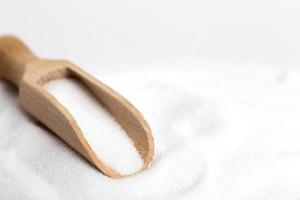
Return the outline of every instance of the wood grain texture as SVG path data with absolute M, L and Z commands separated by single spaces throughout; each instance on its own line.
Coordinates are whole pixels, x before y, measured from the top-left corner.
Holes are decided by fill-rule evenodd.
M 18 39 L 12 36 L 4 36 L 0 38 L 0 76 L 4 79 L 12 83 L 19 88 L 19 95 L 21 103 L 25 110 L 36 119 L 41 122 L 97 168 L 107 175 L 113 178 L 125 177 L 104 164 L 96 155 L 84 137 L 78 125 L 72 116 L 65 107 L 58 102 L 52 95 L 42 87 L 48 81 L 65 77 L 72 77 L 82 82 L 95 96 L 102 105 L 106 108 L 122 127 L 126 132 L 129 138 L 133 141 L 136 148 L 145 163 L 140 170 L 147 168 L 153 159 L 154 149 L 154 144 L 150 128 L 139 111 L 128 101 L 119 94 L 72 63 L 66 60 L 50 60 L 40 59 L 33 55 L 27 47 Z

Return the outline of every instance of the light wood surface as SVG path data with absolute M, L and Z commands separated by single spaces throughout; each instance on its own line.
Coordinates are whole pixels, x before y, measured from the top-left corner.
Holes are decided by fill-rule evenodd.
M 27 112 L 47 127 L 60 138 L 64 141 L 105 174 L 113 178 L 125 177 L 104 164 L 96 155 L 88 144 L 75 120 L 65 107 L 58 102 L 54 97 L 42 87 L 48 81 L 65 77 L 72 77 L 81 81 L 97 98 L 102 105 L 111 113 L 126 132 L 129 138 L 133 141 L 136 148 L 143 160 L 144 164 L 141 170 L 147 168 L 153 158 L 154 148 L 153 140 L 150 128 L 139 111 L 133 105 L 112 89 L 98 80 L 97 80 L 72 63 L 66 60 L 50 60 L 40 59 L 33 55 L 27 47 L 17 38 L 13 36 L 4 36 L 0 38 L 0 76 L 4 79 L 12 83 L 19 88 L 19 92 L 20 102 Z

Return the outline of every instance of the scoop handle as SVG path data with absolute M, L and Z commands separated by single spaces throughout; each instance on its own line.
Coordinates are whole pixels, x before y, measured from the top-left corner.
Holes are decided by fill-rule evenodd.
M 38 59 L 35 55 L 31 53 L 31 52 L 22 41 L 17 38 L 13 36 L 4 36 L 0 37 L 0 77 L 12 83 L 18 87 L 26 70 L 26 64 L 27 64 Z

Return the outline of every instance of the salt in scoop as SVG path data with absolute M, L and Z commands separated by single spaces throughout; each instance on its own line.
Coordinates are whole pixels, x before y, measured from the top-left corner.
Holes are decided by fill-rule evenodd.
M 66 60 L 51 60 L 41 59 L 37 57 L 17 38 L 13 36 L 4 36 L 0 38 L 0 77 L 12 83 L 19 88 L 19 96 L 21 104 L 28 113 L 43 124 L 91 163 L 98 169 L 106 175 L 113 178 L 120 178 L 129 175 L 123 175 L 107 166 L 95 153 L 85 138 L 78 124 L 69 111 L 61 104 L 56 99 L 56 98 L 43 87 L 48 81 L 69 77 L 73 78 L 79 81 L 96 97 L 99 102 L 115 119 L 121 126 L 129 137 L 133 142 L 136 149 L 143 160 L 143 164 L 140 171 L 148 167 L 153 158 L 153 152 L 154 144 L 150 128 L 140 112 L 129 102 L 119 94 L 103 83 L 93 77 L 72 63 Z

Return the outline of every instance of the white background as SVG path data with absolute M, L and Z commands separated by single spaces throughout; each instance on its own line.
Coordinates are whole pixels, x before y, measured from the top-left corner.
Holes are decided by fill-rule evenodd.
M 39 56 L 51 58 L 67 58 L 87 69 L 103 68 L 114 66 L 125 66 L 140 65 L 146 63 L 154 63 L 162 60 L 178 58 L 198 58 L 222 62 L 229 62 L 276 65 L 285 66 L 296 66 L 300 64 L 300 2 L 296 0 L 242 0 L 187 0 L 183 1 L 175 0 L 153 0 L 149 1 L 133 0 L 128 1 L 114 0 L 110 1 L 90 0 L 69 1 L 65 0 L 53 0 L 49 1 L 31 0 L 24 1 L 10 0 L 0 0 L 0 34 L 14 34 L 24 39 Z

